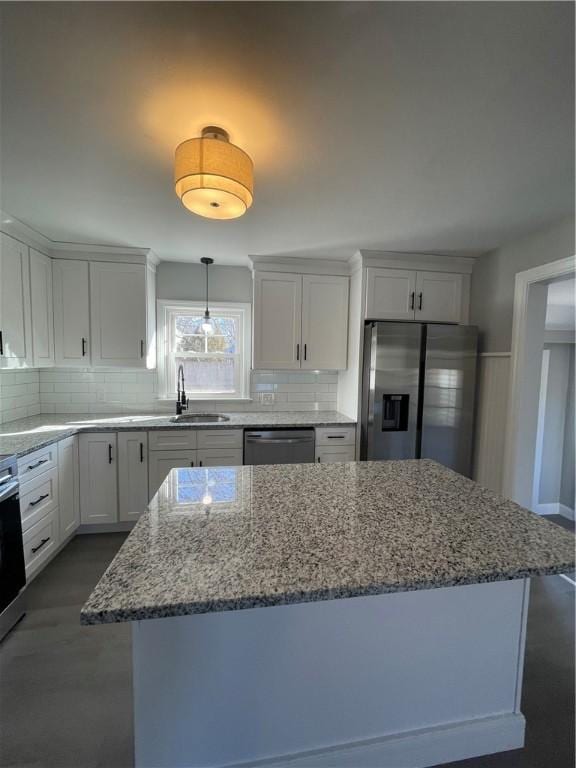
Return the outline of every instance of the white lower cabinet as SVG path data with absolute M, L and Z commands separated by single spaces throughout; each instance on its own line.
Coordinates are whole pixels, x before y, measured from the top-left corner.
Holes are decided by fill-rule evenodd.
M 63 542 L 73 534 L 80 524 L 80 509 L 79 486 L 80 482 L 79 463 L 78 436 L 73 436 L 58 442 L 58 469 L 59 491 L 59 543 Z
M 82 524 L 107 524 L 117 522 L 118 518 L 117 448 L 117 437 L 115 432 L 101 432 L 97 433 L 80 434 L 79 447 L 80 479 L 80 498 L 81 520 Z
M 172 469 L 186 467 L 193 467 L 197 466 L 197 450 L 181 451 L 172 451 L 164 450 L 162 451 L 150 451 L 149 456 L 149 476 L 148 487 L 150 500 L 155 495 L 158 489 Z
M 119 517 L 120 521 L 129 521 L 136 520 L 147 507 L 148 503 L 148 434 L 142 430 L 132 432 L 119 432 L 117 437 L 118 459 L 118 487 Z
M 355 451 L 356 429 L 352 426 L 346 426 L 342 427 L 324 427 L 316 429 L 316 463 L 322 463 L 347 462 L 355 460 Z
M 355 460 L 355 453 L 354 446 L 341 446 L 339 447 L 329 448 L 317 447 L 316 450 L 316 463 L 350 462 Z
M 55 512 L 51 512 L 26 531 L 23 533 L 23 542 L 26 577 L 28 581 L 42 567 L 55 551 L 58 545 L 58 524 Z

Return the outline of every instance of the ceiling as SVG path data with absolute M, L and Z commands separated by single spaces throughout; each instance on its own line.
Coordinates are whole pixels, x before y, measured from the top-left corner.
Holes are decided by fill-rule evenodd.
M 573 211 L 573 50 L 574 5 L 566 2 L 250 3 L 14 3 L 2 3 L 1 208 L 55 241 L 150 247 L 164 260 L 196 260 L 209 255 L 222 264 L 246 264 L 248 254 L 346 258 L 359 248 L 478 255 Z M 223 126 L 255 162 L 255 203 L 245 216 L 235 221 L 209 221 L 186 212 L 171 186 L 174 147 L 209 123 Z
M 574 278 L 569 278 L 550 283 L 548 287 L 547 298 L 546 317 L 545 326 L 547 330 L 561 330 L 574 332 L 575 328 L 576 298 L 576 282 Z

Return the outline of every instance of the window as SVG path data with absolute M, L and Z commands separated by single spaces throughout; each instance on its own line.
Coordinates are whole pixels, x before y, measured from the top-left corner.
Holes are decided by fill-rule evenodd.
M 248 380 L 250 365 L 250 304 L 222 304 L 209 306 L 215 332 L 207 335 L 202 329 L 205 306 L 199 303 L 178 303 L 158 302 L 159 334 L 159 367 L 162 394 L 168 398 L 176 397 L 178 368 L 182 364 L 184 371 L 186 395 L 191 399 L 239 399 L 248 397 Z

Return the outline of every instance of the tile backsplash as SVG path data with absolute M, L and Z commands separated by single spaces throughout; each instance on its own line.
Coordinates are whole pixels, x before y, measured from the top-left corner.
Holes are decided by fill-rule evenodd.
M 86 413 L 109 412 L 117 413 L 173 411 L 174 401 L 158 400 L 157 374 L 153 371 L 136 371 L 129 369 L 81 369 L 54 368 L 39 370 L 39 390 L 41 413 Z M 338 377 L 336 373 L 275 371 L 258 371 L 251 374 L 251 401 L 190 401 L 190 410 L 203 411 L 210 410 L 242 410 L 277 411 L 332 410 L 336 408 Z
M 36 415 L 41 412 L 41 407 L 39 390 L 40 382 L 40 371 L 36 369 L 24 369 L 20 370 L 0 370 L 0 424 L 28 416 Z

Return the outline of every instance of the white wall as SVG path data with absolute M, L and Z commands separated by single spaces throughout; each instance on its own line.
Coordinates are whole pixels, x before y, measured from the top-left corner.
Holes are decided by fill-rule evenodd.
M 485 356 L 480 360 L 477 396 L 477 412 L 474 467 L 474 478 L 483 484 L 498 491 L 502 489 L 502 467 L 504 459 L 504 431 L 509 383 L 509 356 L 511 344 L 514 287 L 516 273 L 569 256 L 574 254 L 574 217 L 570 216 L 546 228 L 477 258 L 473 271 L 471 289 L 470 323 L 480 326 L 480 350 Z M 501 359 L 500 354 L 507 355 Z
M 204 265 L 175 262 L 162 262 L 157 266 L 156 281 L 157 299 L 181 301 L 205 301 L 206 274 Z M 209 296 L 212 301 L 231 301 L 252 303 L 252 274 L 249 268 L 242 267 L 220 266 L 216 264 L 209 267 Z
M 574 215 L 561 220 L 553 225 L 484 255 L 476 260 L 472 273 L 470 315 L 472 324 L 478 325 L 480 330 L 480 349 L 484 352 L 509 352 L 511 344 L 514 287 L 515 277 L 518 272 L 573 255 L 575 251 L 574 244 Z

